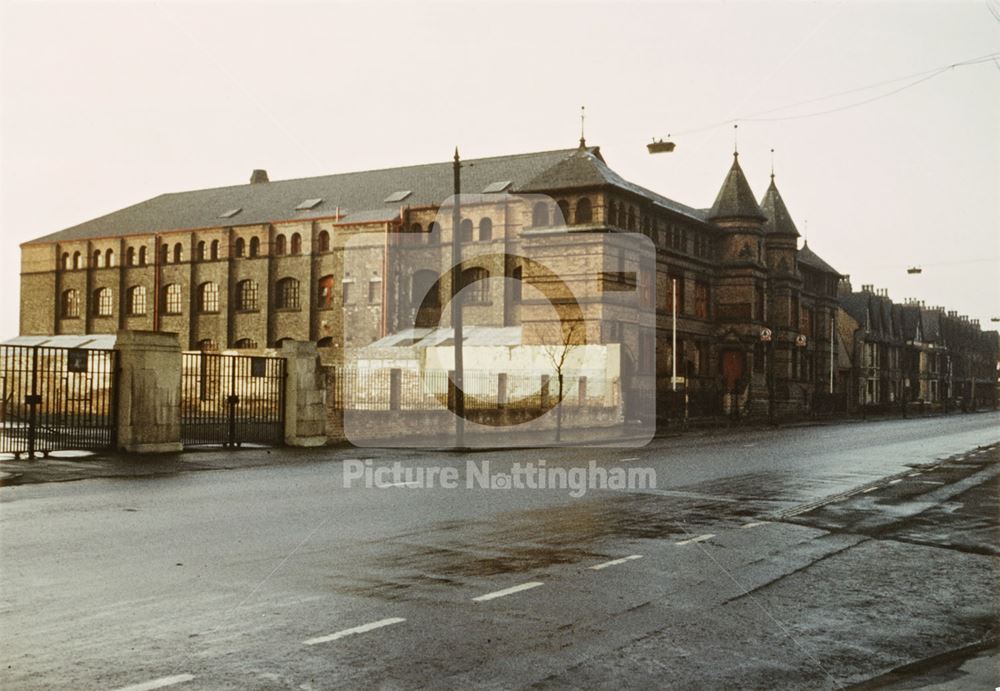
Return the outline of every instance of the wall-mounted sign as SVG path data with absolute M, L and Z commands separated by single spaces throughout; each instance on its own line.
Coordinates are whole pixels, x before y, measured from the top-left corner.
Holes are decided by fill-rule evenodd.
M 69 349 L 67 352 L 67 371 L 71 373 L 86 373 L 88 369 L 88 352 L 84 349 Z
M 795 345 L 799 347 L 805 347 L 807 344 L 807 337 L 802 334 L 798 334 L 795 339 Z
M 772 331 L 768 328 L 763 328 L 760 333 L 760 338 L 761 342 L 770 342 L 772 339 Z
M 251 357 L 251 366 L 250 368 L 252 377 L 265 377 L 267 368 L 267 359 L 263 357 Z

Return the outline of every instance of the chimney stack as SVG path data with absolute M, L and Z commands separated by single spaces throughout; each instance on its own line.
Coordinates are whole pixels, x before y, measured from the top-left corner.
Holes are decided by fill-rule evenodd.
M 976 328 L 980 327 L 980 323 L 979 319 L 972 319 L 971 322 Z
M 267 172 L 265 169 L 255 169 L 252 173 L 250 180 L 251 184 L 267 183 L 269 180 Z

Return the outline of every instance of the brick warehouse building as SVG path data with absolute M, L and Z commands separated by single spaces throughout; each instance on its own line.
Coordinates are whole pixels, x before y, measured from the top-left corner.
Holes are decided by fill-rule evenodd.
M 174 331 L 191 350 L 250 349 L 278 346 L 284 339 L 313 340 L 335 362 L 345 346 L 364 346 L 413 321 L 448 324 L 441 309 L 450 291 L 447 274 L 452 234 L 450 215 L 438 211 L 453 189 L 450 162 L 273 182 L 264 171 L 254 171 L 249 184 L 163 195 L 22 245 L 21 335 L 112 333 L 120 329 Z M 494 257 L 516 255 L 521 248 L 544 247 L 552 261 L 583 255 L 592 266 L 635 270 L 639 286 L 656 303 L 656 330 L 652 335 L 628 313 L 587 315 L 587 342 L 617 343 L 637 361 L 653 358 L 662 383 L 671 376 L 671 286 L 677 285 L 677 368 L 690 392 L 726 393 L 745 410 L 761 413 L 772 395 L 782 412 L 798 411 L 832 388 L 845 393 L 849 384 L 831 373 L 840 274 L 805 245 L 798 249 L 798 232 L 773 179 L 759 204 L 735 157 L 711 210 L 691 208 L 627 181 L 607 166 L 597 146 L 463 161 L 462 190 L 480 195 L 477 204 L 463 205 L 462 242 L 492 248 Z M 467 308 L 468 323 L 523 327 L 529 343 L 538 313 L 511 282 L 484 282 Z M 628 265 L 615 253 L 614 234 L 620 231 L 642 232 L 656 245 L 656 268 Z M 541 284 L 530 268 L 504 259 L 462 268 L 470 280 L 501 276 Z M 344 242 L 362 232 L 383 237 L 360 270 L 344 267 Z M 425 268 L 403 276 L 391 259 L 394 248 L 419 248 Z M 547 195 L 553 202 L 510 207 L 500 197 L 509 193 Z M 599 276 L 582 290 L 604 291 Z M 765 327 L 774 333 L 769 345 L 759 339 Z

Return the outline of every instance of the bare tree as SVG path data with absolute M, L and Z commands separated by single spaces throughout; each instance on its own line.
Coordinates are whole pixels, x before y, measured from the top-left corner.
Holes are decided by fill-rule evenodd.
M 581 336 L 584 328 L 582 321 L 577 320 L 572 322 L 560 322 L 561 328 L 561 342 L 544 346 L 544 350 L 554 369 L 557 377 L 558 393 L 556 416 L 556 441 L 561 441 L 562 417 L 562 405 L 564 393 L 564 373 L 569 354 L 575 349 L 584 344 Z

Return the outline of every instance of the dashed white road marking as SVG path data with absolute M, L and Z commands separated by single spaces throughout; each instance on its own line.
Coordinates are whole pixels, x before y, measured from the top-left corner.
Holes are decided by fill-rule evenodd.
M 386 484 L 377 485 L 378 488 L 403 487 L 417 486 L 421 484 L 419 481 L 409 481 L 407 482 L 385 483 Z
M 475 602 L 481 602 L 495 599 L 538 587 L 544 584 L 541 582 L 528 582 L 516 586 L 478 596 L 472 599 Z
M 879 489 L 879 487 L 878 486 L 874 486 L 866 489 L 861 492 L 864 493 L 870 493 L 875 491 Z
M 754 521 L 742 525 L 741 528 L 746 529 L 768 524 L 768 521 Z
M 906 477 L 916 477 L 922 474 L 919 472 L 914 472 L 907 475 L 909 476 Z
M 187 682 L 195 678 L 193 674 L 181 674 L 161 678 L 142 683 L 120 688 L 116 691 L 149 691 Z
M 715 534 L 704 534 L 699 536 L 678 542 L 675 544 L 680 546 L 695 543 L 702 542 L 710 539 L 716 536 Z
M 641 559 L 643 555 L 630 555 L 625 557 L 612 560 L 589 567 L 592 570 L 601 570 L 611 566 L 622 564 L 632 560 Z
M 898 478 L 896 479 L 891 480 L 887 483 L 890 485 L 896 484 L 902 482 L 902 478 Z
M 639 457 L 629 457 L 627 458 L 623 458 L 622 457 L 621 462 L 626 462 L 635 461 L 639 460 Z
M 405 622 L 405 618 L 394 617 L 347 629 L 328 635 L 311 639 L 304 641 L 303 645 L 313 645 L 333 641 L 348 636 L 356 634 L 363 633 L 383 627 Z
M 918 480 L 917 482 L 925 484 L 929 484 L 940 485 L 947 484 L 943 481 L 925 480 Z

